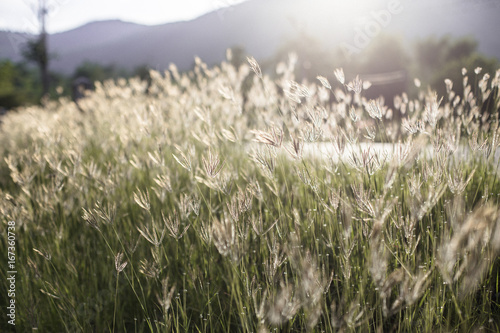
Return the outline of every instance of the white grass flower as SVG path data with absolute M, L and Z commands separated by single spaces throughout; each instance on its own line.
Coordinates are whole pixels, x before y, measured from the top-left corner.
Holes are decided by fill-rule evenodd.
M 232 130 L 233 131 L 230 131 L 226 129 L 222 129 L 221 132 L 222 137 L 228 141 L 232 142 L 234 143 L 238 141 L 238 136 L 237 136 L 235 131 L 233 127 Z
M 371 141 L 374 141 L 376 137 L 376 128 L 373 126 L 367 126 L 365 129 L 367 133 L 364 137 Z
M 97 219 L 93 212 L 91 210 L 87 210 L 84 208 L 82 208 L 84 214 L 83 214 L 82 218 L 92 227 L 98 230 L 100 230 L 99 224 Z
M 286 286 L 282 285 L 280 290 L 278 294 L 272 302 L 268 303 L 267 320 L 273 325 L 280 325 L 289 320 L 293 317 L 300 307 L 300 304 L 296 297 L 293 296 L 293 289 L 291 285 Z
M 203 157 L 202 160 L 205 172 L 206 172 L 207 176 L 212 177 L 210 178 L 215 178 L 222 170 L 224 168 L 225 162 L 221 161 L 218 155 L 216 154 L 212 154 L 211 149 L 209 149 L 208 156 L 208 158 Z
M 128 263 L 127 261 L 123 261 L 124 254 L 121 252 L 119 252 L 115 257 L 115 268 L 117 272 L 118 273 L 122 272 L 127 265 Z
M 151 208 L 150 203 L 150 199 L 148 190 L 147 190 L 144 192 L 139 189 L 137 189 L 137 191 L 133 193 L 134 200 L 140 207 L 149 212 Z
M 161 228 L 161 231 L 158 225 L 157 227 L 153 219 L 152 224 L 152 228 L 151 228 L 147 226 L 143 227 L 143 229 L 137 227 L 137 229 L 141 235 L 142 236 L 149 242 L 156 247 L 159 247 L 163 241 L 165 234 L 166 230 L 165 227 Z
M 147 277 L 150 278 L 154 279 L 158 278 L 158 277 L 160 273 L 160 269 L 157 264 L 153 262 L 149 262 L 147 259 L 143 259 L 142 261 L 141 259 L 141 263 L 139 271 Z
M 162 211 L 162 218 L 164 222 L 165 225 L 169 231 L 170 235 L 177 240 L 181 239 L 185 234 L 190 227 L 191 226 L 190 222 L 187 226 L 186 225 L 182 231 L 180 228 L 180 221 L 179 216 L 175 211 L 172 217 L 170 215 L 166 218 Z
M 42 252 L 42 251 L 35 248 L 33 248 L 33 251 L 41 256 L 45 259 L 49 261 L 51 261 L 51 257 L 52 258 L 51 254 L 47 252 L 48 253 L 43 253 L 47 251 Z
M 466 180 L 463 179 L 462 173 L 460 170 L 460 168 L 456 167 L 453 171 L 448 174 L 448 186 L 451 192 L 457 195 L 462 193 L 465 189 L 468 184 L 471 180 L 476 170 L 476 169 L 472 170 L 472 172 L 471 172 Z
M 280 148 L 282 144 L 283 138 L 284 133 L 283 130 L 275 126 L 268 132 L 263 131 L 259 130 L 252 130 L 251 133 L 252 133 L 256 136 L 254 141 L 262 143 L 275 147 Z
M 234 101 L 235 100 L 235 96 L 233 91 L 230 87 L 226 86 L 221 86 L 218 90 L 222 97 L 228 100 Z
M 172 155 L 179 165 L 180 165 L 184 168 L 189 171 L 193 171 L 193 164 L 192 159 L 191 157 L 193 152 L 190 148 L 190 153 L 186 154 L 185 154 L 181 151 L 180 147 L 176 146 L 176 148 L 178 151 L 180 155 L 180 157 L 178 157 L 174 154 L 172 154 Z
M 170 308 L 174 292 L 175 292 L 175 285 L 173 285 L 169 290 L 168 286 L 169 278 L 167 275 L 167 277 L 163 279 L 161 283 L 162 287 L 162 291 L 161 295 L 157 295 L 157 298 L 160 305 L 162 309 L 164 315 L 165 315 L 169 312 L 168 311 Z
M 158 175 L 154 180 L 154 181 L 160 188 L 164 189 L 169 192 L 172 192 L 172 188 L 170 179 L 169 175 L 165 174 L 161 175 Z
M 446 87 L 447 92 L 449 95 L 453 87 L 453 83 L 450 79 L 447 78 L 444 80 Z
M 366 109 L 368 113 L 372 118 L 380 120 L 382 119 L 382 111 L 379 102 L 374 100 L 372 100 L 366 105 Z
M 360 120 L 360 115 L 359 117 L 355 111 L 355 109 L 352 105 L 349 111 L 349 114 L 352 121 L 355 123 Z
M 262 79 L 262 72 L 260 67 L 258 63 L 255 59 L 254 57 L 247 57 L 247 60 L 250 65 L 250 67 L 255 74 L 261 79 Z
M 213 241 L 217 249 L 222 256 L 229 256 L 236 261 L 239 255 L 238 250 L 238 241 L 236 235 L 236 228 L 233 220 L 225 217 L 221 220 L 214 217 L 213 224 L 212 223 L 211 233 Z
M 347 85 L 347 89 L 354 92 L 358 95 L 362 92 L 363 88 L 363 81 L 359 78 L 359 74 L 355 79 L 348 84 Z
M 160 156 L 160 152 L 159 151 L 155 151 L 153 155 L 151 152 L 148 152 L 148 156 L 153 163 L 158 166 L 164 166 L 165 164 L 163 156 Z
M 460 290 L 462 296 L 467 295 L 474 291 L 479 285 L 480 281 L 484 278 L 488 266 L 488 262 L 485 257 L 491 260 L 497 256 L 500 250 L 500 246 L 496 241 L 500 232 L 499 213 L 497 208 L 489 204 L 479 206 L 469 215 L 465 221 L 454 230 L 451 240 L 447 240 L 440 246 L 439 253 L 439 267 L 447 283 L 452 283 L 461 279 Z M 491 251 L 486 251 L 487 246 L 491 246 Z
M 345 77 L 344 73 L 343 68 L 338 68 L 334 70 L 334 74 L 337 80 L 343 85 L 345 84 Z
M 432 101 L 426 103 L 425 109 L 426 113 L 426 119 L 432 128 L 435 128 L 439 119 L 440 111 L 439 112 L 439 107 L 442 101 L 442 97 L 438 102 L 437 95 L 436 93 L 433 97 Z
M 302 139 L 300 138 L 296 139 L 296 138 L 291 137 L 291 141 L 289 145 L 290 146 L 284 146 L 286 151 L 290 154 L 293 159 L 297 160 L 301 160 L 302 158 L 303 149 L 304 143 Z
M 302 104 L 302 98 L 307 98 L 311 96 L 311 92 L 306 85 L 300 84 L 294 81 L 290 80 L 285 84 L 284 91 L 286 97 L 298 104 Z
M 317 76 L 317 78 L 325 88 L 330 89 L 331 89 L 331 86 L 327 78 L 322 76 Z

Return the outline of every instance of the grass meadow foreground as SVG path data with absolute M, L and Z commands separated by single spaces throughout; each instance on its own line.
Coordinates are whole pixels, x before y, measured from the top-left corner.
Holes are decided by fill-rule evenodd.
M 275 80 L 262 73 L 254 59 L 237 69 L 227 62 L 210 69 L 198 59 L 193 71 L 181 75 L 173 66 L 165 73 L 151 72 L 151 83 L 133 79 L 104 82 L 78 104 L 63 99 L 9 113 L 0 120 L 0 189 L 1 253 L 7 253 L 7 226 L 14 220 L 16 242 L 16 331 L 21 332 L 301 332 L 405 332 L 500 331 L 500 224 L 498 167 L 500 71 L 482 74 L 480 68 L 463 69 L 463 82 L 446 81 L 448 95 L 440 96 L 421 86 L 419 94 L 397 96 L 390 110 L 383 99 L 367 100 L 362 93 L 370 85 L 356 77 L 346 80 L 342 69 L 335 70 L 336 82 L 320 76 L 316 82 L 296 83 L 293 73 L 295 58 L 279 65 Z M 0 277 L 1 307 L 7 308 L 7 255 L 3 256 Z M 333 148 L 331 155 L 304 153 L 315 142 L 329 142 Z M 381 142 L 389 144 L 385 152 L 379 154 L 370 146 Z M 1 332 L 12 329 L 4 315 L 0 324 Z M 452 85 L 464 85 L 464 96 L 455 94 Z M 337 158 L 348 150 L 347 158 Z

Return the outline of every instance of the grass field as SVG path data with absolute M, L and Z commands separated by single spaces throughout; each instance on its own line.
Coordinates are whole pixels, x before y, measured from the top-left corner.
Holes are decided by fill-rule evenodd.
M 335 70 L 336 82 L 319 76 L 316 82 L 296 83 L 293 73 L 294 57 L 278 66 L 276 80 L 262 73 L 254 58 L 237 70 L 227 62 L 211 69 L 197 59 L 195 70 L 180 75 L 174 67 L 165 73 L 151 72 L 151 83 L 134 80 L 101 83 L 78 107 L 70 100 L 47 101 L 43 107 L 30 107 L 5 115 L 0 128 L 0 206 L 2 267 L 0 288 L 2 309 L 8 305 L 8 231 L 15 233 L 15 327 L 18 332 L 284 332 L 405 332 L 500 331 L 500 225 L 498 163 L 494 156 L 499 144 L 500 71 L 487 74 L 473 68 L 463 71 L 464 96 L 456 96 L 449 81 L 447 96 L 440 97 L 422 85 L 418 96 L 399 95 L 390 110 L 381 99 L 367 101 L 362 92 L 370 84 Z M 320 153 L 303 155 L 303 146 L 312 142 L 330 143 L 333 148 L 330 156 Z M 392 154 L 378 154 L 370 145 L 392 143 Z M 2 332 L 14 329 L 5 315 L 0 324 Z M 348 150 L 346 158 L 337 158 Z

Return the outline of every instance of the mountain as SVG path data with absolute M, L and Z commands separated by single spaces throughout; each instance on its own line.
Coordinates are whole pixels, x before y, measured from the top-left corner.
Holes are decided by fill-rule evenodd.
M 24 45 L 28 39 L 33 37 L 32 35 L 24 33 L 0 31 L 0 59 L 9 59 L 15 62 L 22 61 L 22 49 Z
M 376 38 L 379 33 L 396 33 L 409 42 L 432 35 L 439 36 L 450 34 L 457 37 L 472 36 L 479 42 L 479 50 L 488 56 L 500 59 L 500 39 L 495 35 L 500 29 L 500 6 L 497 1 L 489 0 L 468 1 L 464 0 L 445 0 L 441 1 L 425 0 L 414 1 L 406 0 L 358 0 L 349 5 L 343 0 L 251 0 L 234 6 L 209 13 L 193 20 L 153 26 L 147 26 L 114 20 L 90 23 L 75 29 L 49 36 L 49 51 L 57 56 L 50 65 L 52 70 L 64 73 L 70 73 L 85 60 L 107 65 L 112 64 L 129 69 L 146 64 L 153 68 L 161 70 L 166 69 L 170 63 L 174 63 L 181 69 L 191 68 L 195 54 L 210 65 L 224 59 L 226 49 L 236 45 L 244 47 L 247 53 L 259 59 L 270 57 L 290 39 L 305 34 L 314 38 L 328 49 L 342 45 L 362 51 L 364 44 Z M 0 31 L 0 57 L 17 61 L 21 59 L 21 45 L 31 36 L 24 34 Z

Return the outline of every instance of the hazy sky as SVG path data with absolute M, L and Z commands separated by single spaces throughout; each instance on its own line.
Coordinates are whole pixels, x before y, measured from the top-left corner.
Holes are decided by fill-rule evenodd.
M 52 33 L 59 32 L 75 28 L 86 23 L 97 20 L 116 19 L 150 25 L 192 19 L 211 11 L 220 10 L 223 15 L 224 8 L 242 2 L 246 0 L 45 0 L 50 8 L 47 20 L 47 32 Z M 35 12 L 40 0 L 0 0 L 0 30 L 8 30 L 28 32 L 38 32 L 38 21 Z

